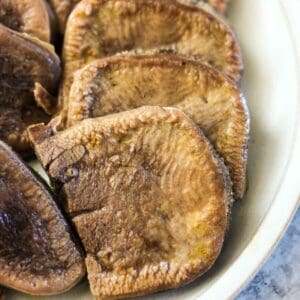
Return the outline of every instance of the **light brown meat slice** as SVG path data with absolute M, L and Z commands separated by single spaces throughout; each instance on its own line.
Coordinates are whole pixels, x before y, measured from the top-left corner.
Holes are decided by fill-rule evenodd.
M 73 287 L 85 274 L 85 267 L 82 252 L 74 242 L 69 228 L 51 196 L 45 187 L 34 175 L 8 146 L 0 141 L 0 284 L 23 292 L 35 295 L 51 295 L 61 293 Z
M 73 73 L 91 61 L 123 51 L 138 49 L 146 50 L 151 49 L 170 49 L 181 54 L 190 56 L 192 55 L 205 60 L 238 82 L 241 78 L 242 64 L 240 49 L 234 34 L 227 24 L 216 16 L 201 8 L 188 6 L 172 0 L 159 1 L 155 0 L 141 0 L 137 1 L 127 0 L 83 0 L 74 9 L 68 21 L 63 49 L 63 59 L 64 69 L 60 94 L 61 108 L 64 112 L 68 104 L 69 90 L 73 80 Z
M 0 0 L 0 23 L 14 30 L 22 33 L 26 33 L 36 37 L 46 42 L 50 42 L 52 35 L 52 26 L 53 26 L 49 10 L 47 3 L 43 0 Z
M 247 147 L 249 131 L 249 119 L 248 110 L 245 100 L 238 87 L 221 73 L 212 68 L 197 61 L 174 55 L 154 54 L 152 55 L 122 55 L 94 61 L 76 73 L 69 97 L 68 127 L 72 126 L 87 118 L 99 117 L 105 115 L 135 108 L 146 105 L 174 106 L 181 109 L 199 125 L 229 168 L 233 183 L 235 198 L 242 198 L 245 190 L 247 158 Z
M 37 39 L 20 34 L 0 24 L 0 117 L 0 138 L 12 146 L 20 153 L 27 153 L 30 147 L 26 129 L 28 125 L 48 121 L 49 117 L 44 111 L 36 106 L 33 92 L 37 83 L 50 93 L 54 93 L 57 87 L 60 76 L 60 61 L 50 44 L 44 43 Z M 57 103 L 47 103 L 55 107 Z
M 73 127 L 54 135 L 50 126 L 40 125 L 33 126 L 28 130 L 37 155 L 48 173 L 59 189 L 60 200 L 69 215 L 73 217 L 73 221 L 87 253 L 86 263 L 92 293 L 101 299 L 120 298 L 178 287 L 189 282 L 202 274 L 211 267 L 220 252 L 228 223 L 229 207 L 232 201 L 228 174 L 224 165 L 218 159 L 209 143 L 196 125 L 183 113 L 179 109 L 150 106 L 103 117 L 85 120 Z
M 68 17 L 72 10 L 79 1 L 80 3 L 80 0 L 47 0 L 50 4 L 54 11 L 57 18 L 58 23 L 60 31 L 60 33 L 63 35 L 65 33 L 65 29 Z

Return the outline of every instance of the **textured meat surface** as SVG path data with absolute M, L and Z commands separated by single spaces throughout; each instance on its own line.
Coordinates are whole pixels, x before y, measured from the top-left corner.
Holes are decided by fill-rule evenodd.
M 78 247 L 72 239 L 69 229 L 51 196 L 44 186 L 34 176 L 12 151 L 0 141 L 0 267 L 0 284 L 34 295 L 48 295 L 60 293 L 73 287 L 85 274 L 85 268 L 82 255 Z
M 30 127 L 29 133 L 37 154 L 59 191 L 61 202 L 71 217 L 87 253 L 86 261 L 91 289 L 93 294 L 101 298 L 124 297 L 177 287 L 190 281 L 210 268 L 220 252 L 228 223 L 229 205 L 231 201 L 230 185 L 225 167 L 217 158 L 208 142 L 198 128 L 185 114 L 174 108 L 163 108 L 152 106 L 129 111 L 100 118 L 85 120 L 78 125 L 53 135 L 50 126 L 38 125 Z
M 49 119 L 48 115 L 36 106 L 35 104 L 33 91 L 37 82 L 51 93 L 56 89 L 60 75 L 60 61 L 51 48 L 42 43 L 13 31 L 4 26 L 0 25 L 0 112 L 0 138 L 12 146 L 19 152 L 26 152 L 29 148 L 29 142 L 26 131 L 27 125 L 43 121 L 45 122 Z
M 138 1 L 124 0 L 83 0 L 76 7 L 70 16 L 66 30 L 63 52 L 64 71 L 60 94 L 60 99 L 63 111 L 66 107 L 74 72 L 95 59 L 111 55 L 121 51 L 137 49 L 170 49 L 181 54 L 195 56 L 205 60 L 237 81 L 240 79 L 242 67 L 240 48 L 231 29 L 221 20 L 207 11 L 196 6 L 187 6 L 172 0 L 159 1 L 155 0 L 142 0 Z
M 49 43 L 51 39 L 51 22 L 46 3 L 42 0 L 0 0 L 0 23 L 16 31 L 29 34 Z
M 175 55 L 155 54 L 153 55 L 142 55 L 118 56 L 94 61 L 76 73 L 70 92 L 68 119 L 68 126 L 72 126 L 87 118 L 92 118 L 135 108 L 146 105 L 174 106 L 181 109 L 199 125 L 228 166 L 234 185 L 235 198 L 242 198 L 245 190 L 247 157 L 247 147 L 249 131 L 249 119 L 247 106 L 239 88 L 222 74 L 210 67 L 199 62 Z

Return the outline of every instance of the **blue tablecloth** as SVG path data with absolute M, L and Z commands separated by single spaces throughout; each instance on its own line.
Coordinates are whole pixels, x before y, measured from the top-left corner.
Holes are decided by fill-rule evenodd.
M 300 299 L 300 210 L 299 208 L 293 220 L 284 236 L 270 258 L 267 261 L 252 281 L 241 293 L 235 300 L 254 300 L 258 299 L 269 300 L 281 299 L 290 300 L 296 300 Z

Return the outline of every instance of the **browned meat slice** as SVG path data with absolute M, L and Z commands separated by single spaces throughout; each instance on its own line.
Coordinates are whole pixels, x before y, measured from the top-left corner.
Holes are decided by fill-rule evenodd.
M 240 49 L 233 32 L 223 21 L 207 11 L 196 6 L 188 6 L 172 0 L 159 1 L 155 0 L 141 0 L 137 1 L 127 0 L 83 0 L 74 9 L 68 21 L 63 50 L 64 71 L 60 94 L 62 110 L 67 109 L 69 92 L 73 79 L 73 73 L 91 61 L 126 50 L 141 49 L 170 49 L 181 54 L 200 57 L 208 62 L 237 81 L 241 78 L 242 63 Z
M 6 26 L 16 31 L 29 34 L 49 43 L 51 38 L 53 24 L 51 18 L 48 5 L 44 0 L 0 0 L 0 22 Z
M 242 198 L 244 193 L 247 161 L 247 146 L 249 130 L 249 119 L 247 105 L 238 87 L 221 73 L 210 67 L 194 60 L 184 58 L 176 55 L 155 54 L 153 55 L 117 56 L 94 61 L 76 73 L 70 93 L 69 101 L 68 126 L 72 126 L 86 118 L 96 117 L 131 109 L 146 105 L 176 106 L 181 109 L 200 126 L 217 151 L 224 159 L 229 168 L 234 185 L 235 198 Z
M 0 141 L 0 284 L 34 295 L 49 295 L 61 293 L 73 287 L 85 274 L 85 267 L 82 253 L 73 240 L 67 225 L 50 194 L 44 186 L 8 147 Z
M 232 201 L 228 174 L 223 164 L 217 159 L 212 148 L 197 126 L 183 113 L 179 109 L 150 106 L 103 117 L 85 120 L 73 127 L 54 135 L 50 126 L 35 125 L 28 130 L 37 154 L 52 179 L 59 188 L 60 200 L 73 221 L 87 253 L 86 264 L 92 293 L 101 299 L 120 298 L 178 287 L 189 282 L 210 268 L 220 252 L 228 223 L 229 205 Z
M 69 15 L 74 7 L 80 0 L 47 0 L 50 4 L 54 11 L 56 15 L 59 26 L 59 27 L 61 34 L 64 34 L 65 30 L 66 23 Z
M 11 30 L 0 24 L 0 113 L 0 138 L 12 146 L 16 151 L 24 153 L 28 151 L 29 147 L 29 142 L 26 131 L 26 127 L 30 124 L 48 120 L 49 116 L 35 105 L 33 91 L 37 83 L 49 92 L 54 92 L 57 86 L 60 75 L 60 62 L 50 45 L 28 37 Z M 42 98 L 37 103 L 41 105 Z M 52 103 L 53 107 L 57 103 Z

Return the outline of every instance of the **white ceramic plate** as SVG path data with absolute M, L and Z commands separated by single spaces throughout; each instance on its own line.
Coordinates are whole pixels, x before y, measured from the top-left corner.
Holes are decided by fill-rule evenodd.
M 231 229 L 222 253 L 214 268 L 205 275 L 186 287 L 169 292 L 152 295 L 142 299 L 207 299 L 212 300 L 233 298 L 252 277 L 267 257 L 281 236 L 298 205 L 299 190 L 300 142 L 299 118 L 300 114 L 299 73 L 296 50 L 288 19 L 289 14 L 285 6 L 288 0 L 258 0 L 254 1 L 244 0 L 232 0 L 229 17 L 240 40 L 244 55 L 245 71 L 242 87 L 248 101 L 252 119 L 251 138 L 249 148 L 248 192 L 244 200 L 236 204 L 233 212 Z M 89 292 L 87 283 L 83 282 L 70 292 L 60 296 L 42 298 L 56 300 L 93 299 Z M 8 299 L 27 300 L 31 298 L 20 293 L 9 292 Z

